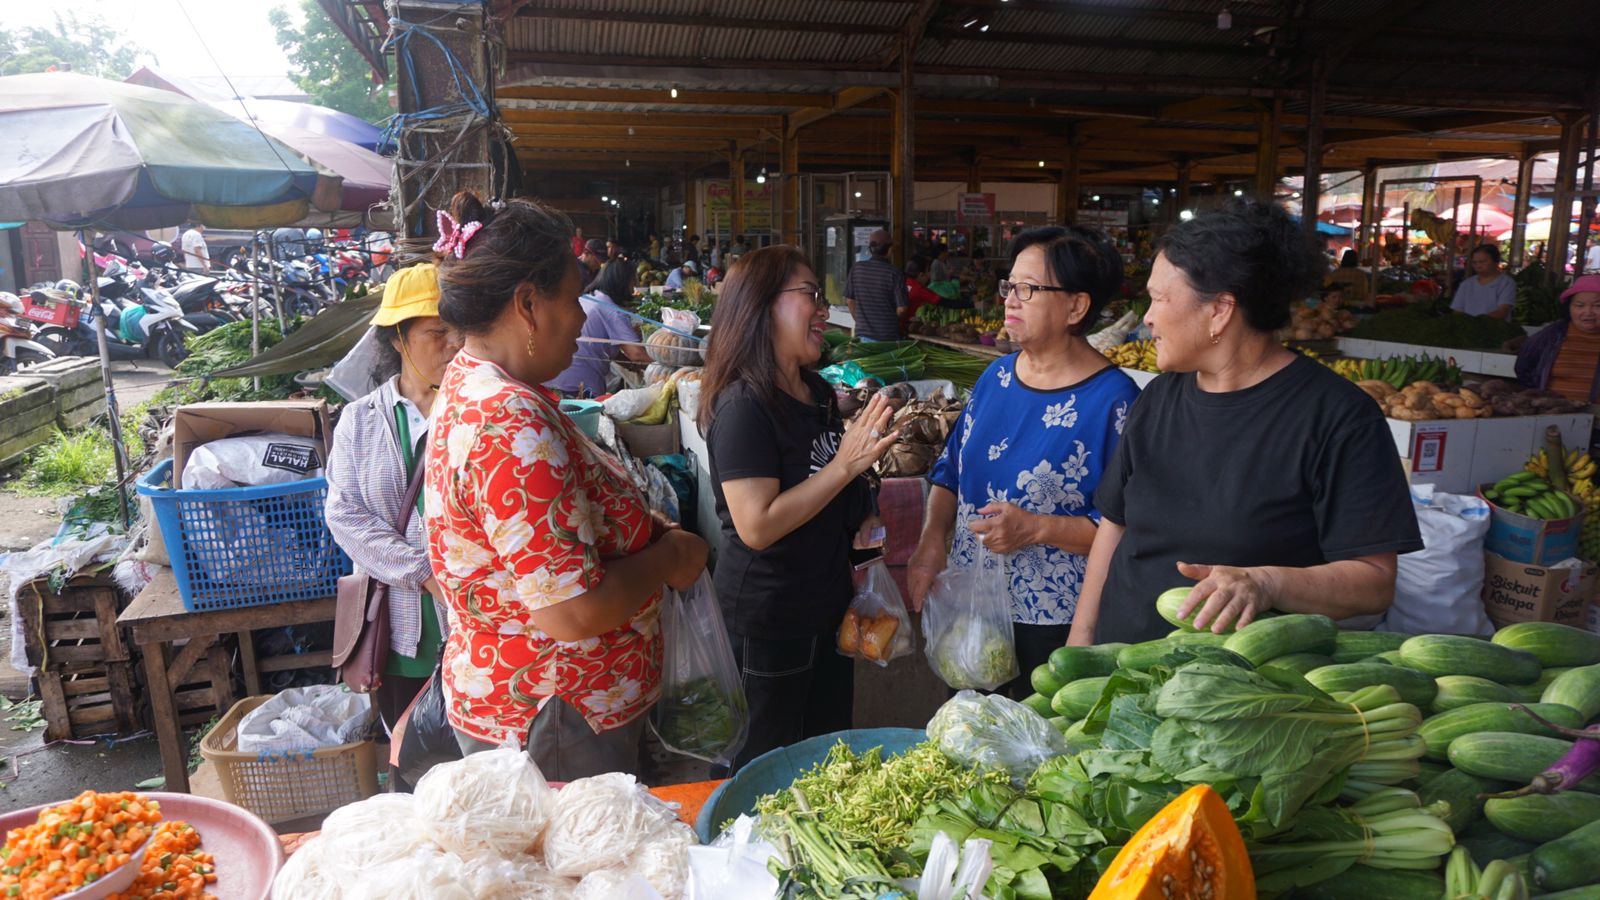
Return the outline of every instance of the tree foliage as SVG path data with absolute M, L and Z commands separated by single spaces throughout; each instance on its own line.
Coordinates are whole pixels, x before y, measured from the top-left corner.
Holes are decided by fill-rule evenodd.
M 70 10 L 55 13 L 53 26 L 27 26 L 0 30 L 0 76 L 48 71 L 52 66 L 89 75 L 118 80 L 124 79 L 135 70 L 144 51 L 121 36 L 98 15 L 81 15 Z
M 281 7 L 271 10 L 268 14 L 278 41 L 293 66 L 292 74 L 298 86 L 309 95 L 311 102 L 342 111 L 376 124 L 392 114 L 385 89 L 372 83 L 368 64 L 315 0 L 299 0 L 302 24 L 296 22 L 288 10 Z

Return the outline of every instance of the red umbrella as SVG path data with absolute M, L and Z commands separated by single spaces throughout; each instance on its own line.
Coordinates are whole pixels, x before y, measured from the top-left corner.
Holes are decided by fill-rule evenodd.
M 1480 233 L 1497 233 L 1512 227 L 1512 214 L 1495 207 L 1480 204 L 1477 208 L 1475 232 Z M 1473 204 L 1463 204 L 1453 210 L 1447 210 L 1440 214 L 1441 218 L 1454 220 L 1458 233 L 1473 227 Z

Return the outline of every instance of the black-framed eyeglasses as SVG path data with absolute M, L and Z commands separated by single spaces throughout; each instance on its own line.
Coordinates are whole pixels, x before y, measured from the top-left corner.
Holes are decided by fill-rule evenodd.
M 782 289 L 778 293 L 799 292 L 809 294 L 811 297 L 815 306 L 819 309 L 824 309 L 828 307 L 829 303 L 821 288 L 813 285 Z
M 1071 289 L 1060 287 L 1039 285 L 1027 283 L 1017 283 L 1006 280 L 1001 280 L 998 285 L 999 297 L 1003 299 L 1008 297 L 1014 289 L 1019 299 L 1024 302 L 1030 302 L 1037 292 L 1075 293 Z

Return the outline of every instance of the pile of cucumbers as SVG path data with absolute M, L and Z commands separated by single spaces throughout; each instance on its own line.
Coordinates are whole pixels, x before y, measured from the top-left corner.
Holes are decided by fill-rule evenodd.
M 1499 507 L 1518 514 L 1541 519 L 1556 520 L 1572 518 L 1578 514 L 1580 508 L 1578 502 L 1568 493 L 1556 490 L 1544 479 L 1530 471 L 1521 471 L 1507 477 L 1482 491 L 1484 498 Z

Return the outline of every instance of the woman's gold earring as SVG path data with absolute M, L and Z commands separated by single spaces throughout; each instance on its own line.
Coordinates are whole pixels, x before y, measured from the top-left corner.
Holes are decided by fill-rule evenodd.
M 1211 331 L 1209 336 L 1211 344 L 1215 345 L 1219 343 L 1219 339 L 1215 331 Z
M 537 357 L 535 342 L 535 337 L 532 331 L 530 331 L 528 337 L 526 348 L 528 356 L 532 359 Z

